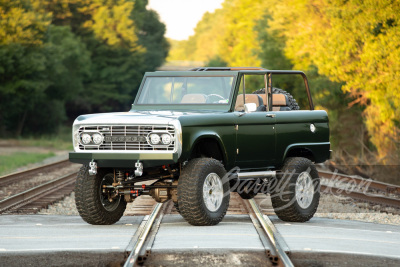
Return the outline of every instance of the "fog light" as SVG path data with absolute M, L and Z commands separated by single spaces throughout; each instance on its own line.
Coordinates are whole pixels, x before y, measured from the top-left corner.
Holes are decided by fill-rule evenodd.
M 88 134 L 85 133 L 81 135 L 81 137 L 82 143 L 86 145 L 90 143 L 91 141 L 91 136 Z
M 161 139 L 162 139 L 162 143 L 165 145 L 169 145 L 171 143 L 171 139 L 172 139 L 170 135 L 168 134 L 162 134 Z
M 150 137 L 150 140 L 151 144 L 155 145 L 160 143 L 160 136 L 157 134 L 152 134 L 148 137 Z
M 101 135 L 102 134 L 96 133 L 92 135 L 92 139 L 94 144 L 99 145 L 101 144 L 103 140 L 103 136 Z

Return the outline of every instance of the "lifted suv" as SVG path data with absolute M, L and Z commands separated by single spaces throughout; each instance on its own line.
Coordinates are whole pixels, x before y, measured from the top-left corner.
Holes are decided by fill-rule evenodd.
M 250 199 L 258 193 L 269 193 L 276 213 L 281 220 L 303 222 L 311 219 L 317 209 L 319 201 L 319 177 L 313 162 L 322 163 L 330 157 L 329 127 L 327 112 L 320 110 L 314 110 L 306 76 L 301 71 L 281 71 L 258 68 L 198 68 L 188 71 L 149 72 L 145 75 L 130 112 L 85 115 L 79 116 L 73 124 L 73 139 L 74 151 L 69 154 L 70 161 L 83 164 L 76 181 L 76 206 L 82 218 L 90 224 L 113 224 L 121 218 L 128 203 L 141 195 L 151 195 L 158 203 L 172 199 L 179 213 L 192 225 L 216 225 L 222 220 L 228 209 L 231 191 L 239 193 L 242 198 Z M 272 87 L 272 76 L 283 74 L 303 76 L 309 108 L 300 111 L 296 100 L 283 90 Z M 262 88 L 250 94 L 245 82 L 252 78 L 260 80 Z

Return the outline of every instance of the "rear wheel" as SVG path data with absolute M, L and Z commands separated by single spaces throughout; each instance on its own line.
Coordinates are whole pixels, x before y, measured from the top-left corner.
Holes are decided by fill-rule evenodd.
M 114 190 L 103 189 L 103 185 L 112 185 L 114 176 L 111 171 L 103 169 L 99 169 L 97 175 L 89 175 L 87 165 L 83 165 L 78 174 L 75 189 L 75 200 L 77 209 L 81 217 L 88 223 L 96 225 L 106 225 L 113 224 L 121 218 L 126 208 L 126 203 L 123 197 L 118 195 Z
M 308 159 L 300 157 L 296 157 L 294 158 L 288 158 L 282 170 L 283 174 L 278 177 L 271 189 L 271 201 L 275 212 L 280 219 L 284 221 L 299 222 L 304 222 L 310 220 L 315 213 L 318 207 L 320 195 L 319 189 L 320 185 L 320 182 L 317 171 L 313 163 Z
M 190 161 L 182 171 L 178 184 L 178 195 L 179 211 L 186 221 L 193 225 L 203 226 L 210 225 L 217 225 L 224 217 L 229 205 L 230 193 L 229 188 L 229 181 L 225 182 L 221 179 L 225 176 L 226 172 L 223 165 L 217 160 L 209 158 L 197 158 Z

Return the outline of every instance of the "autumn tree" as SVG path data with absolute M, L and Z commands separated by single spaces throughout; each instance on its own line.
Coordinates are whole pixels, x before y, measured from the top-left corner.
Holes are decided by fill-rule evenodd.
M 399 22 L 400 2 L 387 0 L 373 1 L 361 1 L 355 0 L 343 1 L 339 0 L 331 1 L 313 1 L 285 0 L 276 2 L 276 7 L 273 12 L 273 23 L 271 28 L 280 32 L 287 39 L 285 50 L 287 56 L 293 60 L 295 67 L 305 69 L 312 65 L 318 66 L 319 73 L 326 75 L 333 81 L 344 82 L 343 90 L 356 99 L 351 104 L 361 105 L 365 107 L 363 115 L 371 140 L 376 147 L 381 158 L 385 162 L 396 161 L 396 155 L 399 156 L 399 129 L 400 82 L 398 78 L 400 73 L 400 26 Z

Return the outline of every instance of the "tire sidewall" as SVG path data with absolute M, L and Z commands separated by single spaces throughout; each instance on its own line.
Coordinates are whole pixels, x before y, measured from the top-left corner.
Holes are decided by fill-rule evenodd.
M 293 169 L 295 169 L 295 175 L 292 176 L 290 180 L 290 185 L 292 193 L 292 197 L 294 198 L 294 206 L 299 213 L 303 216 L 307 216 L 311 213 L 313 213 L 316 207 L 319 203 L 320 194 L 319 189 L 320 185 L 320 181 L 318 175 L 318 173 L 315 167 L 312 163 L 313 162 L 309 161 L 309 164 L 305 164 L 297 167 L 297 168 L 293 168 L 288 167 L 289 171 L 293 171 Z M 302 172 L 307 172 L 310 174 L 314 188 L 314 192 L 312 201 L 308 207 L 304 209 L 298 204 L 296 196 L 296 189 L 295 191 L 297 179 Z
M 230 194 L 230 189 L 229 180 L 224 178 L 226 171 L 221 162 L 211 158 L 195 158 L 188 162 L 182 171 L 178 183 L 178 202 L 180 213 L 185 220 L 192 225 L 201 226 L 209 226 L 218 224 L 224 217 L 229 206 Z M 206 206 L 203 196 L 203 187 L 205 179 L 210 173 L 214 173 L 218 175 L 222 183 L 224 193 L 220 207 L 215 211 L 210 211 Z
M 312 218 L 318 207 L 320 195 L 320 182 L 317 171 L 313 163 L 308 158 L 296 157 L 294 158 L 288 158 L 285 162 L 282 172 L 278 174 L 276 180 L 278 185 L 271 192 L 271 199 L 274 210 L 278 217 L 283 221 L 300 222 L 305 222 Z M 307 208 L 303 208 L 298 204 L 296 196 L 296 182 L 302 172 L 307 172 L 310 174 L 314 188 L 313 198 L 310 204 Z
M 79 171 L 75 188 L 75 199 L 77 209 L 82 219 L 91 224 L 96 225 L 108 225 L 113 224 L 121 218 L 126 208 L 126 201 L 122 197 L 117 207 L 111 211 L 106 210 L 103 205 L 101 199 L 102 192 L 100 187 L 102 180 L 107 174 L 112 173 L 112 171 L 105 169 L 99 169 L 97 175 L 89 175 L 89 169 L 87 165 L 83 165 L 80 171 Z

